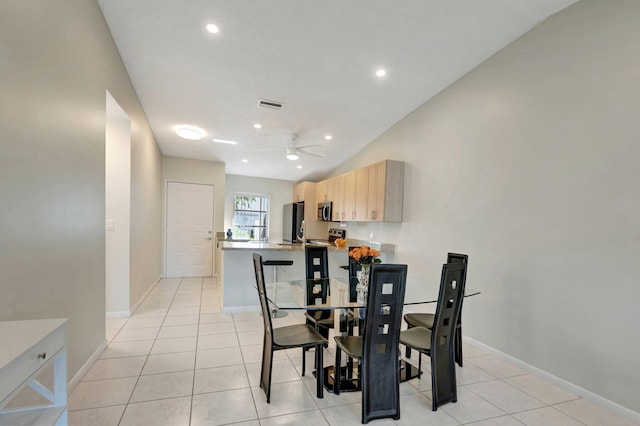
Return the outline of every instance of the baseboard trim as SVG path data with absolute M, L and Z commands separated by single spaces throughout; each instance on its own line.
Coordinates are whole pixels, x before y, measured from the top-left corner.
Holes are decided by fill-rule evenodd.
M 105 339 L 83 365 L 68 383 L 68 395 L 70 395 L 75 388 L 81 381 L 84 376 L 99 358 L 106 348 L 107 348 L 108 344 L 107 340 Z
M 504 360 L 515 365 L 524 370 L 582 398 L 590 401 L 615 413 L 632 421 L 640 422 L 640 414 L 592 392 L 547 372 L 481 342 L 475 340 L 463 335 L 464 342 L 483 350 Z

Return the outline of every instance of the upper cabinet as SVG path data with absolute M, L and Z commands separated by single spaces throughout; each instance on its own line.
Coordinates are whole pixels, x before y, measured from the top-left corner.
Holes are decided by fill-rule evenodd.
M 316 184 L 316 202 L 332 201 L 332 221 L 369 221 L 402 222 L 404 175 L 404 163 L 399 161 L 385 160 L 321 182 Z
M 305 238 L 309 239 L 313 238 L 317 239 L 326 238 L 328 227 L 327 222 L 322 222 L 317 220 L 317 201 L 318 197 L 317 192 L 319 184 L 313 182 L 302 182 L 295 185 L 293 189 L 293 202 L 304 202 L 305 204 L 304 214 L 305 226 Z
M 330 201 L 328 194 L 328 180 L 325 180 L 320 182 L 316 183 L 316 202 L 319 203 Z
M 402 222 L 403 206 L 404 168 L 404 163 L 398 161 L 386 160 L 367 167 L 368 184 L 367 197 L 367 205 L 366 220 L 371 221 L 398 222 Z

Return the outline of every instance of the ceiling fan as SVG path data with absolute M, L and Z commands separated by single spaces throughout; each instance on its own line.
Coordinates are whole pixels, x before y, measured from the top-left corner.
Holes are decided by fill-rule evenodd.
M 296 133 L 290 136 L 290 144 L 286 148 L 286 158 L 289 160 L 294 161 L 299 159 L 299 154 L 303 154 L 322 158 L 326 155 L 317 152 L 309 151 L 308 148 L 318 147 L 323 145 L 317 144 L 295 146 L 294 143 L 297 137 Z

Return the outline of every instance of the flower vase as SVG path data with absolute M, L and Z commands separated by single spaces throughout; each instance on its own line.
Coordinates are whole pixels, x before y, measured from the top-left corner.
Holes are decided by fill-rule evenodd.
M 356 287 L 357 295 L 357 303 L 360 304 L 366 305 L 367 301 L 368 287 L 369 279 L 370 265 L 361 265 L 361 269 L 357 273 L 358 283 Z

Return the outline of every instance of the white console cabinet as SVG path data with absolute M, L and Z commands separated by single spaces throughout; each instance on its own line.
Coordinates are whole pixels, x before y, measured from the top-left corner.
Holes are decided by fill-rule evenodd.
M 47 319 L 43 320 L 0 321 L 0 397 L 0 425 L 67 425 L 66 335 L 65 331 L 66 319 Z M 16 406 L 7 407 L 20 391 L 28 386 L 45 398 L 49 403 L 37 406 Z M 53 368 L 53 389 L 49 389 L 35 380 L 45 367 L 52 364 Z

